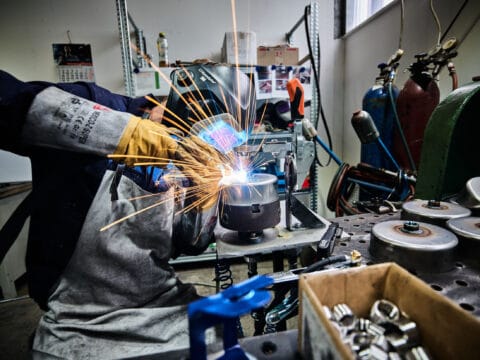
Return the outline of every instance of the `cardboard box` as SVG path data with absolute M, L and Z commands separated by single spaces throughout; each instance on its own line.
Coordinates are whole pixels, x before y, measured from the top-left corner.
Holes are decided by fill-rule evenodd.
M 261 46 L 257 48 L 257 65 L 263 66 L 274 65 L 297 65 L 299 60 L 299 49 L 295 47 L 291 47 L 284 45 L 280 46 L 270 47 Z
M 257 63 L 256 44 L 256 33 L 252 32 L 236 32 L 237 41 L 238 49 L 238 65 L 254 65 Z M 237 64 L 237 60 L 235 56 L 235 32 L 226 32 L 224 38 L 222 49 L 222 62 L 230 64 Z
M 337 304 L 346 303 L 358 317 L 368 317 L 369 311 L 375 300 L 384 299 L 392 301 L 416 323 L 420 331 L 421 345 L 426 348 L 434 359 L 472 359 L 479 358 L 480 320 L 453 302 L 432 289 L 425 283 L 394 263 L 387 263 L 359 268 L 302 275 L 299 282 L 300 292 L 299 348 L 305 359 L 354 359 L 352 352 L 343 343 L 339 335 L 325 315 L 321 305 L 325 305 L 331 308 Z

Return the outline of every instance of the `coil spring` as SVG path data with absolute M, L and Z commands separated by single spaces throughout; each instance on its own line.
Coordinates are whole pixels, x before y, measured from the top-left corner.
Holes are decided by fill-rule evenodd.
M 218 289 L 220 290 L 224 290 L 228 288 L 233 285 L 233 277 L 232 272 L 230 268 L 230 264 L 228 262 L 219 260 L 217 258 L 217 261 L 215 265 L 215 277 L 214 281 L 216 281 Z

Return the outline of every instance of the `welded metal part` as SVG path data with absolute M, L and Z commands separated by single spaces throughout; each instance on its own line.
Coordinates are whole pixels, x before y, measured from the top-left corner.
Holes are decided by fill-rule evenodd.
M 419 346 L 412 349 L 406 352 L 405 356 L 406 360 L 430 360 L 431 358 L 427 351 L 423 347 Z
M 368 348 L 369 350 L 368 355 L 368 359 L 373 360 L 388 360 L 388 352 L 379 346 L 375 344 L 376 345 L 373 345 Z
M 378 324 L 380 324 L 393 321 L 398 320 L 400 316 L 400 312 L 397 306 L 393 303 L 385 299 L 381 299 L 374 302 L 373 306 L 371 307 L 370 316 L 370 320 Z
M 394 349 L 397 351 L 402 351 L 402 352 L 408 349 L 409 348 L 408 337 L 400 334 L 391 334 L 386 337 L 389 345 Z
M 403 203 L 402 208 L 401 219 L 424 222 L 444 227 L 447 220 L 457 218 L 470 216 L 472 211 L 460 205 L 446 202 L 433 200 L 417 200 L 419 199 Z
M 373 338 L 372 345 L 373 347 L 377 347 L 381 349 L 386 352 L 388 352 L 389 348 L 389 344 L 387 339 L 386 336 L 382 335 L 381 335 Z
M 325 223 L 326 227 L 320 228 L 310 228 L 297 227 L 295 223 L 299 224 L 298 219 L 292 218 L 293 230 L 289 231 L 283 226 L 285 219 L 284 206 L 281 206 L 281 223 L 274 228 L 263 229 L 262 240 L 257 242 L 247 242 L 240 240 L 238 232 L 227 229 L 218 225 L 215 231 L 218 258 L 225 258 L 240 257 L 251 254 L 269 254 L 276 251 L 281 251 L 291 249 L 298 249 L 307 246 L 316 244 L 324 235 L 330 222 L 322 217 L 322 221 Z M 346 234 L 341 233 L 340 237 L 346 238 Z
M 220 224 L 227 229 L 234 230 L 244 233 L 251 232 L 259 232 L 264 229 L 273 227 L 280 222 L 280 201 L 275 186 L 277 179 L 274 175 L 266 174 L 253 174 L 245 181 L 235 180 L 224 187 L 222 191 L 220 203 L 219 207 L 220 211 Z
M 360 317 L 357 321 L 357 330 L 361 332 L 366 331 L 367 331 L 372 323 L 371 322 L 369 319 L 361 318 Z
M 373 226 L 369 249 L 370 254 L 377 260 L 386 261 L 393 261 L 410 270 L 438 272 L 451 270 L 454 266 L 454 250 L 458 243 L 457 237 L 452 233 L 438 226 L 420 222 L 414 222 L 393 220 L 380 223 Z
M 480 177 L 474 177 L 466 182 L 465 187 L 456 198 L 456 201 L 461 205 L 470 209 L 480 209 Z
M 372 335 L 377 337 L 379 336 L 383 336 L 385 332 L 385 328 L 377 323 L 371 322 L 366 330 L 368 333 Z
M 480 217 L 466 217 L 464 218 L 448 220 L 447 224 L 448 228 L 456 234 L 465 238 L 468 238 L 480 241 Z
M 447 228 L 457 235 L 459 242 L 458 251 L 460 255 L 467 259 L 470 259 L 480 265 L 480 217 L 464 217 L 466 218 L 452 219 L 447 222 Z
M 354 327 L 355 323 L 355 317 L 352 311 L 348 305 L 344 304 L 338 304 L 333 307 L 333 319 L 341 325 L 350 329 Z
M 395 321 L 391 324 L 395 327 L 395 331 L 399 334 L 403 334 L 401 335 L 406 338 L 407 344 L 410 346 L 418 345 L 420 342 L 420 333 L 416 323 L 405 316 L 401 316 L 398 320 Z
M 324 312 L 327 319 L 329 320 L 333 320 L 333 315 L 329 307 L 324 305 L 323 304 L 322 308 Z
M 357 353 L 362 350 L 370 346 L 372 342 L 373 338 L 374 337 L 366 332 L 356 332 L 358 331 L 350 333 L 346 338 L 345 341 L 346 343 L 352 350 L 353 351 Z
M 390 360 L 402 360 L 402 358 L 400 354 L 396 352 L 390 352 L 388 353 L 389 359 Z

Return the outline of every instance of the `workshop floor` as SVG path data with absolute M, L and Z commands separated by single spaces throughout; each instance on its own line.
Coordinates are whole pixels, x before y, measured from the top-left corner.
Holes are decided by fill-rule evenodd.
M 6 302 L 0 302 L 0 359 L 29 359 L 28 352 L 30 338 L 35 329 L 42 312 L 31 299 L 26 296 L 17 300 Z M 177 273 L 182 281 L 195 284 L 199 294 L 205 296 L 215 293 L 214 270 L 212 264 L 207 264 L 197 263 L 196 265 L 182 266 L 183 267 L 176 266 Z M 243 263 L 239 263 L 231 266 L 234 282 L 237 283 L 247 278 L 247 266 Z M 251 317 L 247 315 L 241 319 L 242 325 L 244 330 L 245 336 L 253 336 L 253 321 Z M 272 272 L 272 264 L 269 260 L 258 263 L 258 273 L 267 273 Z M 286 325 L 291 328 L 296 326 L 296 319 L 293 319 Z M 20 295 L 26 293 L 25 286 L 18 290 Z

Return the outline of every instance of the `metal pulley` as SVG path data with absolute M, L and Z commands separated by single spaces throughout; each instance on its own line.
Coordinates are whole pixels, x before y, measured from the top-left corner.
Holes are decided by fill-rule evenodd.
M 406 220 L 419 221 L 444 227 L 447 220 L 457 218 L 471 216 L 471 211 L 459 205 L 451 203 L 434 200 L 417 200 L 419 199 L 403 203 L 402 208 L 401 219 Z
M 373 225 L 369 250 L 370 254 L 378 260 L 385 261 L 393 261 L 410 270 L 414 270 L 430 272 L 440 272 L 450 270 L 454 265 L 454 250 L 458 243 L 457 237 L 452 233 L 438 226 L 426 223 L 411 221 L 394 220 L 379 223 L 374 226 Z
M 452 219 L 446 222 L 447 226 L 452 232 L 456 234 L 459 240 L 459 250 L 461 254 L 467 258 L 473 259 L 480 263 L 480 217 L 463 217 L 465 218 Z

